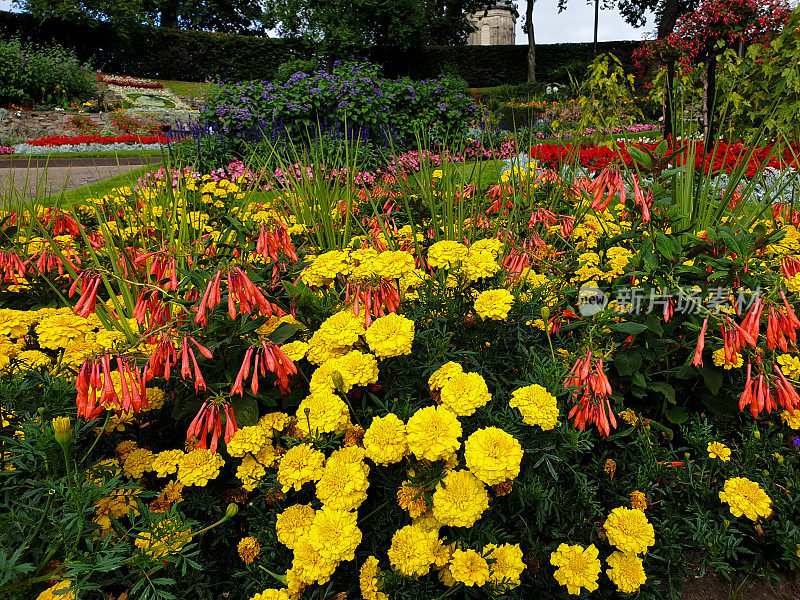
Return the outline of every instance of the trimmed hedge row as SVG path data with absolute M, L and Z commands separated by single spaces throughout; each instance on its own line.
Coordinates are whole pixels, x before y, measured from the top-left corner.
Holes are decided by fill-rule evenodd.
M 210 77 L 241 79 L 271 79 L 282 63 L 294 57 L 305 57 L 309 54 L 302 45 L 288 40 L 218 33 L 200 32 L 138 26 L 122 31 L 107 23 L 87 25 L 57 20 L 49 20 L 41 23 L 30 15 L 0 12 L 0 36 L 17 36 L 38 43 L 54 42 L 74 49 L 80 60 L 91 61 L 93 66 L 107 72 L 134 76 L 193 81 L 202 81 Z
M 376 51 L 375 61 L 382 63 L 390 76 L 407 75 L 413 78 L 427 78 L 443 72 L 458 75 L 465 79 L 471 87 L 483 87 L 522 83 L 527 80 L 527 45 L 522 45 L 508 46 L 482 46 L 432 47 L 404 56 L 383 55 Z M 565 43 L 561 44 L 545 44 L 536 46 L 536 63 L 537 79 L 548 82 L 568 82 L 567 69 L 571 70 L 573 75 L 583 75 L 586 64 L 593 59 L 592 43 Z M 598 42 L 598 53 L 615 53 L 627 68 L 632 68 L 632 54 L 641 42 L 635 41 Z
M 311 57 L 314 50 L 300 42 L 281 39 L 136 26 L 124 32 L 107 23 L 87 25 L 55 20 L 41 23 L 30 15 L 0 11 L 0 36 L 18 36 L 38 43 L 55 42 L 74 49 L 80 60 L 88 61 L 105 72 L 137 76 L 202 82 L 209 77 L 271 80 L 282 63 L 294 59 Z M 375 49 L 368 58 L 383 65 L 388 77 L 410 76 L 415 79 L 431 78 L 443 73 L 460 75 L 473 88 L 525 82 L 527 74 L 527 45 L 510 46 L 472 46 L 430 47 L 404 54 Z M 537 76 L 544 81 L 565 81 L 567 68 L 575 74 L 592 58 L 592 44 L 537 44 Z M 624 63 L 631 64 L 631 55 L 639 42 L 623 41 L 598 43 L 598 51 L 616 53 Z

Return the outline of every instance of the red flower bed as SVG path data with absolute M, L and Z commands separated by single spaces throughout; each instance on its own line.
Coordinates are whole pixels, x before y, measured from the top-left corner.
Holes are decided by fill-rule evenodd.
M 111 144 L 115 143 L 138 144 L 153 144 L 160 143 L 165 144 L 171 142 L 169 137 L 161 135 L 140 136 L 134 135 L 104 136 L 98 135 L 82 135 L 80 136 L 47 136 L 39 139 L 26 141 L 26 144 L 37 146 L 54 146 L 88 144 Z
M 572 145 L 539 144 L 530 148 L 530 157 L 543 165 L 554 167 L 564 163 L 574 162 L 576 157 L 584 168 L 598 171 L 608 166 L 622 162 L 627 166 L 632 166 L 632 160 L 625 144 L 619 142 L 616 149 L 592 144 Z M 726 144 L 721 142 L 713 153 L 705 154 L 701 143 L 693 143 L 695 168 L 708 172 L 731 172 L 738 168 L 751 149 L 741 143 Z M 757 147 L 753 149 L 745 171 L 748 177 L 754 177 L 762 168 L 769 167 L 779 169 L 800 168 L 800 164 L 796 158 L 798 151 L 798 145 L 793 143 L 792 148 L 777 153 L 767 160 L 772 150 L 772 146 Z M 676 164 L 684 164 L 687 159 L 690 146 L 686 145 L 683 153 L 676 158 Z M 658 144 L 632 144 L 633 147 L 654 150 Z M 674 150 L 670 146 L 669 153 Z
M 98 82 L 127 87 L 150 89 L 163 89 L 164 85 L 158 82 L 121 76 L 109 76 L 101 74 L 98 74 L 97 78 Z

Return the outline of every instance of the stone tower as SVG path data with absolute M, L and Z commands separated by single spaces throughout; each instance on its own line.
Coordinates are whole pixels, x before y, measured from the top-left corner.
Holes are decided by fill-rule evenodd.
M 469 21 L 476 29 L 468 35 L 467 45 L 515 45 L 515 24 L 519 14 L 514 4 L 509 0 L 495 0 L 483 8 L 467 16 Z

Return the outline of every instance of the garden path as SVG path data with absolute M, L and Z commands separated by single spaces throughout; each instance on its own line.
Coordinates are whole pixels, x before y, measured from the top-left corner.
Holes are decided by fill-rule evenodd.
M 0 160 L 0 198 L 31 198 L 37 196 L 44 196 L 94 183 L 126 173 L 143 165 L 160 161 L 162 157 L 150 156 L 135 157 L 104 158 L 54 158 L 48 159 L 24 158 Z

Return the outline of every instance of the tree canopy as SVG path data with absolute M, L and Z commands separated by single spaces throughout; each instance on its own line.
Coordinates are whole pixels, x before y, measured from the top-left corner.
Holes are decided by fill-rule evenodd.
M 80 22 L 87 21 L 109 21 L 122 26 L 134 24 L 145 24 L 186 29 L 205 30 L 232 33 L 263 32 L 274 24 L 267 18 L 265 0 L 13 0 L 15 6 L 43 20 L 54 18 Z

